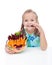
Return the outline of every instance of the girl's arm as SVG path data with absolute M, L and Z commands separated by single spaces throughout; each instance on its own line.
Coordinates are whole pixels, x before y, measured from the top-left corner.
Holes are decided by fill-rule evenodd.
M 47 48 L 47 43 L 44 32 L 41 32 L 40 35 L 40 46 L 42 50 L 46 50 Z
M 40 34 L 40 46 L 42 50 L 46 50 L 47 48 L 47 43 L 44 32 L 41 26 L 37 23 L 35 23 L 35 26 L 38 30 Z

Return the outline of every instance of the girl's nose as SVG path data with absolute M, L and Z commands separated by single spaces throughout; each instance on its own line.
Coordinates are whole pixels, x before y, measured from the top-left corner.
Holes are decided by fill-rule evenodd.
M 28 24 L 32 24 L 31 20 L 30 22 L 29 20 Z

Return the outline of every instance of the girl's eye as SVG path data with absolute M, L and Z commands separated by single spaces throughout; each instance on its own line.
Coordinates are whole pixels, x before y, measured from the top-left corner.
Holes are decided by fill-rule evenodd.
M 32 18 L 31 21 L 34 21 Z
M 28 20 L 25 20 L 26 23 Z

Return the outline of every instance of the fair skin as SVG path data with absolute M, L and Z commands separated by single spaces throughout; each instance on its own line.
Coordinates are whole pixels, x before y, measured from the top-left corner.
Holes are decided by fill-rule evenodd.
M 38 23 L 36 20 L 36 15 L 32 12 L 28 13 L 25 13 L 24 17 L 23 18 L 23 24 L 27 32 L 30 34 L 34 32 L 35 28 L 37 28 L 40 34 L 40 47 L 42 50 L 46 50 L 47 48 L 47 43 L 44 32 L 42 28 Z M 31 27 L 32 24 L 34 27 Z

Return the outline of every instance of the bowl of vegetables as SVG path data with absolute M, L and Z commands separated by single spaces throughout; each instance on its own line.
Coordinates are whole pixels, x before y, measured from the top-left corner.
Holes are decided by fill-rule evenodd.
M 24 50 L 26 47 L 26 43 L 27 37 L 24 36 L 21 32 L 17 32 L 17 33 L 9 35 L 8 38 L 7 42 L 6 42 L 8 47 L 12 50 L 14 50 L 15 48 L 16 52 L 17 53 L 23 51 L 24 51 Z

